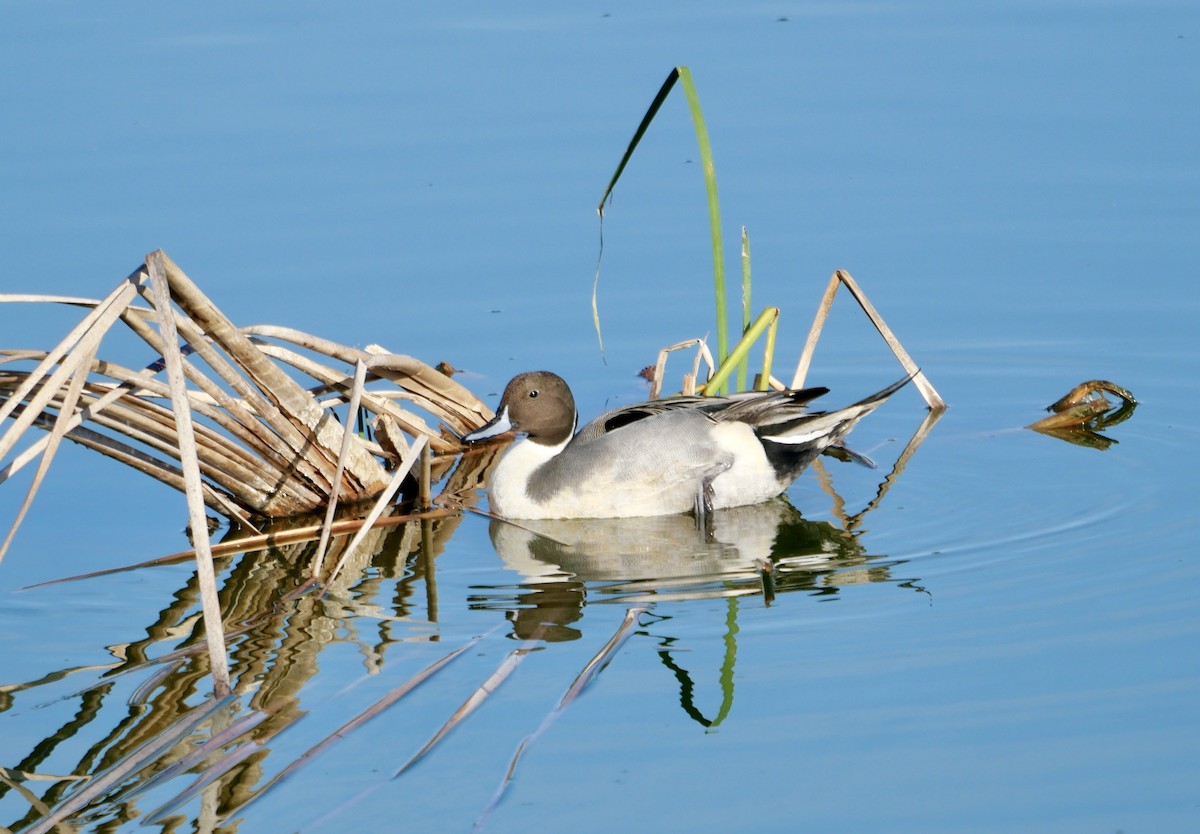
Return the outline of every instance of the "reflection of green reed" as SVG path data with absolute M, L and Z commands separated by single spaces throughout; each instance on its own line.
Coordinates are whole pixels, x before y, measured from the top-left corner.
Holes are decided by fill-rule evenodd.
M 737 623 L 738 597 L 731 596 L 727 600 L 726 630 L 723 639 L 725 649 L 718 680 L 722 696 L 721 704 L 714 716 L 710 719 L 696 706 L 694 694 L 696 686 L 691 674 L 674 656 L 671 648 L 674 638 L 666 638 L 658 652 L 662 662 L 674 675 L 680 686 L 680 704 L 685 713 L 707 730 L 715 729 L 722 723 L 732 709 L 734 697 L 734 671 L 736 663 L 737 645 L 736 637 L 739 630 Z

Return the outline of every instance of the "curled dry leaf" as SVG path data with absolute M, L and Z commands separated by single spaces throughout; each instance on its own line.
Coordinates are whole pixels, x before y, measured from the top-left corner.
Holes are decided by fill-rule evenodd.
M 1091 380 L 1080 384 L 1047 408 L 1051 415 L 1025 427 L 1079 445 L 1105 450 L 1118 441 L 1098 433 L 1129 419 L 1139 402 L 1127 389 L 1105 380 Z M 1115 405 L 1104 394 L 1114 395 L 1120 402 Z

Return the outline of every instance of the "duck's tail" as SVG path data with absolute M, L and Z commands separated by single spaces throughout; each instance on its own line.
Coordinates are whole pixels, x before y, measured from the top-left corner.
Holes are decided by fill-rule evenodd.
M 812 414 L 788 424 L 783 430 L 761 438 L 776 443 L 790 445 L 819 444 L 824 441 L 822 448 L 835 442 L 845 436 L 861 418 L 870 413 L 911 380 L 914 375 L 908 375 L 885 388 L 851 405 L 836 411 Z
M 760 435 L 769 459 L 783 478 L 795 478 L 820 452 L 842 440 L 863 417 L 870 413 L 911 380 L 913 375 L 909 375 L 887 387 L 847 407 L 834 411 L 809 414 L 780 426 L 772 426 L 770 433 Z

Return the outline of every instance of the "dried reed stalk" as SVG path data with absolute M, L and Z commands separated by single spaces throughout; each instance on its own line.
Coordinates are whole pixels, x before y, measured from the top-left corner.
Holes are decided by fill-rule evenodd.
M 335 579 L 351 554 L 369 532 L 397 491 L 424 449 L 426 444 L 425 437 L 420 437 L 410 448 L 407 456 L 396 469 L 390 483 L 378 497 L 374 505 L 366 516 L 362 526 L 348 545 L 326 581 L 326 588 Z M 312 571 L 312 578 L 317 579 L 321 573 L 323 552 L 315 562 Z
M 256 396 L 258 415 L 287 437 L 294 438 L 293 451 L 303 453 L 300 458 L 313 466 L 319 472 L 323 492 L 328 493 L 344 428 L 317 404 L 310 394 L 259 350 L 248 337 L 232 324 L 183 272 L 162 253 L 164 270 L 170 286 L 171 298 L 214 344 L 220 347 L 230 356 L 262 396 Z M 377 461 L 364 450 L 352 444 L 346 467 L 347 478 L 354 481 L 354 492 L 369 495 L 377 493 L 387 485 L 387 475 Z M 244 383 L 238 386 L 251 393 L 249 386 Z M 201 346 L 189 340 L 198 350 Z
M 130 279 L 126 279 L 106 298 L 95 306 L 84 318 L 16 387 L 11 397 L 0 406 L 0 419 L 15 414 L 13 423 L 0 439 L 0 459 L 4 458 L 23 434 L 37 419 L 55 397 L 60 397 L 73 410 L 81 393 L 81 387 L 103 336 L 134 297 L 135 288 Z M 0 561 L 2 561 L 35 495 L 60 439 L 68 433 L 61 414 L 53 425 L 51 437 L 44 450 L 42 462 L 23 503 L 0 548 Z
M 709 377 L 714 371 L 716 365 L 704 339 L 689 339 L 666 347 L 660 350 L 658 356 L 651 381 L 650 399 L 655 399 L 660 396 L 662 388 L 668 354 L 674 351 L 692 347 L 697 348 L 691 373 L 685 377 L 691 380 L 690 386 L 694 386 L 694 382 L 699 374 L 699 367 L 702 359 L 707 365 Z M 690 387 L 686 381 L 684 388 Z
M 319 567 L 324 559 L 330 536 L 330 532 L 337 509 L 338 490 L 353 435 L 348 429 L 359 407 L 366 374 L 365 364 L 359 360 L 356 364 L 353 389 L 348 403 L 346 423 L 347 430 L 343 432 L 343 441 L 337 463 L 337 470 L 322 526 L 317 548 L 315 563 Z M 314 579 L 318 572 L 314 570 Z
M 201 476 L 191 414 L 186 393 L 181 354 L 179 350 L 174 318 L 170 313 L 171 300 L 166 275 L 166 256 L 159 250 L 148 257 L 147 262 L 161 334 L 167 347 L 164 358 L 172 395 L 172 404 L 178 436 L 192 540 L 196 551 L 197 576 L 200 588 L 202 612 L 216 697 L 221 697 L 230 693 L 230 677 L 224 630 L 217 589 L 201 487 Z
M 906 372 L 912 375 L 913 382 L 931 409 L 940 411 L 946 408 L 945 403 L 870 302 L 860 287 L 846 271 L 837 269 L 829 281 L 801 355 L 790 388 L 797 389 L 803 387 L 813 354 L 839 286 L 844 284 L 895 355 Z
M 86 371 L 78 367 L 71 377 L 66 392 L 62 397 L 62 406 L 52 428 L 31 484 L 23 501 L 4 540 L 0 545 L 0 560 L 2 560 L 10 545 L 36 494 L 60 444 L 67 431 L 65 415 L 73 411 L 82 393 L 83 384 L 86 379 Z M 83 349 L 84 357 L 83 365 L 89 365 L 98 347 L 95 342 Z
M 63 437 L 138 469 L 183 492 L 189 489 L 177 416 L 182 406 L 202 422 L 191 421 L 203 503 L 249 527 L 255 516 L 281 517 L 378 496 L 399 484 L 383 463 L 411 462 L 416 438 L 438 454 L 456 453 L 462 449 L 456 438 L 434 427 L 398 401 L 406 401 L 460 434 L 491 419 L 491 410 L 463 386 L 421 361 L 372 346 L 362 350 L 272 324 L 237 328 L 168 256 L 159 250 L 102 300 L 27 294 L 0 295 L 0 302 L 66 304 L 88 308 L 82 319 L 51 351 L 0 350 L 0 363 L 34 362 L 34 369 L 0 372 L 0 418 L 12 418 L 0 438 L 0 483 L 36 459 L 39 463 L 30 493 L 7 537 L 10 542 Z M 158 356 L 168 355 L 181 338 L 180 371 L 187 388 L 175 392 L 157 376 L 164 370 L 161 359 L 138 371 L 96 357 L 99 344 L 119 320 Z M 379 429 L 382 445 L 362 439 L 330 413 L 328 407 L 349 398 L 353 389 Z M 166 307 L 152 302 L 152 272 L 161 273 L 172 303 Z M 19 451 L 14 448 L 31 426 L 48 433 Z M 343 366 L 365 368 L 364 383 L 355 385 Z M 395 384 L 389 389 L 366 389 L 363 384 L 381 380 Z M 305 373 L 316 383 L 307 388 L 292 376 Z M 176 334 L 168 338 L 160 332 L 169 319 Z M 134 306 L 139 293 L 151 301 L 148 307 Z

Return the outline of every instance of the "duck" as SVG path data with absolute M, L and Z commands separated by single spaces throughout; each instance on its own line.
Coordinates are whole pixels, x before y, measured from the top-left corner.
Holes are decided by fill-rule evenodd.
M 491 513 L 507 519 L 625 518 L 695 513 L 698 519 L 716 509 L 756 504 L 781 495 L 820 453 L 841 441 L 861 418 L 870 413 L 910 380 L 911 375 L 845 408 L 830 412 L 809 411 L 808 404 L 829 391 L 823 387 L 714 396 L 676 396 L 621 407 L 606 412 L 577 431 L 579 417 L 572 392 L 563 377 L 547 370 L 520 373 L 506 385 L 493 419 L 460 438 L 471 445 L 515 431 L 519 436 L 496 463 L 487 487 Z

